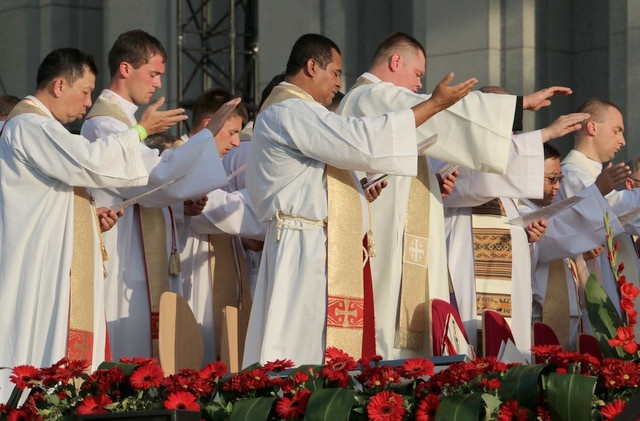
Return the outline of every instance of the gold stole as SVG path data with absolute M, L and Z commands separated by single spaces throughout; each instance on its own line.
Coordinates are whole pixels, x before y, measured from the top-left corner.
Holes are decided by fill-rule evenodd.
M 161 208 L 145 208 L 135 204 L 135 210 L 139 215 L 144 260 L 148 286 L 150 313 L 150 327 L 152 342 L 153 357 L 159 358 L 158 347 L 159 317 L 160 296 L 164 292 L 169 291 L 169 259 L 166 248 L 166 232 L 164 215 Z M 131 127 L 133 127 L 128 117 L 117 103 L 109 101 L 100 95 L 88 114 L 87 119 L 97 116 L 109 116 Z
M 400 298 L 400 305 L 397 317 L 396 333 L 394 347 L 399 348 L 417 350 L 431 350 L 431 333 L 428 306 L 424 304 L 429 302 L 428 255 L 428 248 L 430 216 L 430 197 L 429 168 L 425 157 L 418 156 L 418 175 L 411 180 L 408 205 L 403 237 L 403 252 L 402 275 Z M 375 83 L 364 77 L 359 77 L 352 89 Z
M 362 252 L 362 222 L 360 194 L 351 171 L 343 170 L 327 165 L 327 193 L 328 211 L 327 234 L 327 289 L 326 346 L 338 347 L 353 356 L 362 355 L 364 316 L 364 302 Z M 313 97 L 296 85 L 277 85 L 263 105 L 261 110 L 287 99 L 298 98 L 313 101 Z
M 488 309 L 496 311 L 508 320 L 511 316 L 511 311 L 512 247 L 510 230 L 507 223 L 506 214 L 500 200 L 496 198 L 482 205 L 472 208 L 473 215 L 472 217 L 475 267 L 476 298 L 477 314 L 481 317 L 483 310 Z
M 97 215 L 84 187 L 74 187 L 74 199 L 73 210 L 74 214 L 73 229 L 73 244 L 70 277 L 70 291 L 69 320 L 67 346 L 67 357 L 91 362 L 93 357 L 94 307 L 94 259 L 93 252 L 96 241 L 94 227 L 97 222 Z M 42 115 L 51 118 L 43 111 L 30 99 L 25 99 L 15 106 L 7 119 L 27 113 Z
M 395 347 L 416 350 L 431 349 L 429 337 L 429 317 L 428 306 L 424 304 L 429 302 L 428 253 L 429 231 L 429 212 L 430 198 L 428 166 L 425 157 L 418 157 L 418 176 L 411 179 L 408 207 L 403 240 L 403 252 L 402 279 Z
M 242 247 L 238 237 L 226 234 L 209 235 L 210 268 L 213 293 L 216 348 L 217 358 L 227 364 L 231 372 L 237 372 L 242 366 L 241 358 L 244 353 L 245 340 L 252 304 L 247 267 Z M 237 326 L 233 326 L 233 317 L 226 312 L 237 311 Z M 233 336 L 237 333 L 237 344 L 227 339 Z
M 570 328 L 570 308 L 569 291 L 566 276 L 566 269 L 567 263 L 569 263 L 572 275 L 577 277 L 577 273 L 575 270 L 575 263 L 569 259 L 559 259 L 551 262 L 549 266 L 549 270 L 547 280 L 547 287 L 543 307 L 542 320 L 545 324 L 549 325 L 557 336 L 564 350 L 569 350 Z M 575 289 L 571 292 L 577 295 L 577 290 Z
M 85 188 L 81 187 L 74 187 L 74 218 L 73 249 L 71 271 L 70 304 L 69 317 L 69 332 L 67 350 L 67 356 L 72 359 L 92 361 L 93 345 L 94 288 L 93 284 L 95 264 L 92 252 L 95 246 L 95 232 L 91 227 L 96 224 L 97 216 Z

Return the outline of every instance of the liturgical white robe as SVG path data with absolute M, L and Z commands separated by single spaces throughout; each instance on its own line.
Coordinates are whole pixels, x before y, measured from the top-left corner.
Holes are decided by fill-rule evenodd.
M 140 229 L 140 217 L 130 208 L 114 228 L 105 234 L 105 244 L 108 254 L 106 293 L 106 308 L 112 353 L 115 360 L 123 356 L 150 357 L 152 352 L 149 313 L 148 289 Z M 149 174 L 149 184 L 143 188 L 105 189 L 96 192 L 96 203 L 100 206 L 111 206 L 182 176 L 187 177 L 168 188 L 146 197 L 139 204 L 145 207 L 165 207 L 187 199 L 193 199 L 201 196 L 207 192 L 226 184 L 226 177 L 210 130 L 204 129 L 179 148 L 165 151 L 160 157 L 157 151 L 141 143 L 139 147 Z M 96 116 L 86 120 L 82 128 L 82 134 L 91 140 L 127 128 L 123 122 L 108 116 Z M 100 96 L 118 105 L 129 118 L 131 126 L 135 125 L 136 106 L 109 90 L 104 90 Z M 167 249 L 170 254 L 172 245 L 171 226 L 167 221 Z M 174 277 L 170 289 L 179 293 L 182 287 Z
M 478 319 L 476 301 L 472 215 L 471 207 L 480 205 L 498 196 L 540 198 L 543 194 L 544 159 L 541 132 L 536 131 L 513 135 L 508 168 L 504 175 L 491 174 L 461 169 L 453 193 L 443 200 L 445 208 L 445 222 L 448 263 L 460 315 L 471 344 L 477 346 Z M 530 273 L 519 268 L 514 254 L 513 276 L 521 276 L 530 281 Z M 516 283 L 527 283 L 522 280 L 517 280 Z M 528 249 L 523 254 L 528 258 Z
M 562 161 L 561 166 L 564 178 L 557 196 L 555 200 L 561 200 L 573 196 L 593 184 L 602 169 L 602 164 L 587 157 L 575 149 L 570 151 L 566 158 Z M 640 189 L 618 191 L 614 190 L 605 197 L 610 208 L 615 215 L 620 216 L 640 206 Z M 615 279 L 611 271 L 606 250 L 593 261 L 593 267 L 600 276 L 603 287 L 620 313 L 620 300 Z M 637 275 L 629 275 L 640 273 L 640 268 L 637 258 L 625 259 L 625 272 L 628 281 L 636 282 Z M 626 252 L 632 256 L 636 256 L 634 243 L 628 237 L 622 236 L 613 240 L 619 241 L 621 250 L 619 256 Z M 630 224 L 625 225 L 625 231 L 633 235 L 638 233 L 637 218 Z M 583 313 L 583 328 L 586 333 L 591 333 L 591 328 L 585 309 Z M 603 235 L 601 243 L 605 240 Z M 588 267 L 589 273 L 592 267 Z M 613 215 L 609 215 L 612 220 Z
M 309 100 L 290 99 L 268 107 L 259 113 L 253 132 L 247 177 L 247 188 L 260 219 L 269 222 L 246 342 L 243 365 L 288 357 L 296 364 L 317 364 L 323 362 L 327 298 L 327 241 L 326 230 L 323 226 L 289 219 L 286 223 L 300 228 L 296 229 L 285 226 L 279 230 L 275 215 L 279 212 L 292 217 L 300 217 L 312 221 L 327 221 L 327 195 L 326 164 L 332 165 L 338 168 L 414 176 L 417 170 L 417 147 L 414 114 L 410 111 L 394 112 L 381 117 L 360 119 L 340 117 L 310 98 Z
M 28 96 L 49 118 L 35 114 L 20 114 L 6 123 L 0 142 L 0 298 L 0 324 L 3 338 L 0 342 L 0 366 L 7 367 L 23 364 L 46 368 L 66 355 L 69 319 L 70 275 L 73 244 L 74 198 L 74 186 L 91 188 L 145 185 L 148 177 L 139 152 L 139 137 L 135 129 L 99 138 L 92 143 L 80 136 L 69 133 L 36 98 Z M 88 252 L 94 259 L 94 315 L 93 370 L 104 360 L 105 332 L 102 261 L 99 242 Z M 9 370 L 0 370 L 0 401 L 5 403 L 12 389 L 8 382 Z
M 487 95 L 473 92 L 456 104 L 432 117 L 415 131 L 418 139 L 425 139 L 435 134 L 439 135 L 437 142 L 426 151 L 427 156 L 481 170 L 503 173 L 508 161 L 511 131 L 515 107 L 515 96 Z M 417 350 L 403 349 L 394 347 L 402 272 L 403 236 L 408 205 L 411 177 L 393 176 L 388 178 L 388 184 L 378 199 L 371 204 L 372 226 L 377 256 L 371 259 L 375 306 L 376 344 L 378 353 L 386 359 L 412 358 L 426 355 Z M 362 76 L 373 83 L 361 85 L 349 91 L 341 103 L 340 112 L 345 115 L 356 116 L 372 116 L 395 110 L 409 108 L 427 99 L 427 95 L 417 94 L 407 89 L 383 82 L 369 72 Z M 428 258 L 429 296 L 449 301 L 449 291 L 442 200 L 438 182 L 433 171 L 429 168 L 429 229 Z M 427 352 L 431 354 L 430 346 Z
M 547 220 L 548 225 L 544 236 L 536 242 L 531 244 L 532 288 L 534 306 L 533 316 L 536 321 L 543 315 L 540 311 L 544 305 L 549 279 L 549 271 L 551 263 L 555 260 L 572 257 L 600 246 L 606 234 L 604 230 L 603 219 L 605 212 L 609 212 L 614 233 L 621 232 L 622 228 L 594 183 L 577 195 L 585 198 L 570 208 L 563 211 Z M 570 269 L 570 264 L 566 264 L 565 277 L 569 300 L 570 331 L 569 344 L 571 349 L 575 350 L 581 312 L 577 297 L 577 285 Z M 522 216 L 541 208 L 527 199 L 518 201 L 518 210 Z

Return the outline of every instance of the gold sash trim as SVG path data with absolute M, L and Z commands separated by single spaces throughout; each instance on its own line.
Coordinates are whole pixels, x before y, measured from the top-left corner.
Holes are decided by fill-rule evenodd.
M 512 253 L 511 236 L 505 212 L 500 199 L 494 199 L 482 205 L 473 208 L 472 223 L 473 227 L 477 313 L 479 317 L 486 308 L 499 312 L 505 318 L 511 318 L 511 289 L 512 267 Z
M 131 129 L 133 126 L 129 118 L 124 112 L 115 99 L 111 100 L 103 94 L 97 98 L 93 106 L 85 118 L 88 119 L 97 116 L 107 116 L 115 119 L 121 122 Z
M 73 250 L 71 268 L 69 323 L 69 328 L 67 350 L 67 357 L 74 359 L 92 361 L 93 347 L 94 286 L 94 260 L 93 251 L 96 241 L 94 227 L 97 221 L 95 211 L 84 187 L 74 187 L 74 194 Z
M 351 355 L 361 355 L 363 342 L 364 299 L 362 245 L 362 220 L 360 194 L 351 172 L 335 168 L 327 165 L 327 189 L 328 211 L 327 235 L 327 310 L 326 345 L 340 348 Z M 299 87 L 289 84 L 282 84 L 275 87 L 263 105 L 261 111 L 270 106 L 289 99 L 296 98 L 314 101 L 311 95 Z
M 146 208 L 134 205 L 139 217 L 148 288 L 150 311 L 150 323 L 153 357 L 159 358 L 158 342 L 160 297 L 164 292 L 169 291 L 169 259 L 166 248 L 166 232 L 164 215 L 161 208 Z M 129 118 L 120 106 L 116 98 L 112 94 L 104 93 L 98 97 L 88 114 L 87 119 L 97 116 L 106 116 L 116 119 L 131 128 L 133 125 Z
M 228 366 L 231 371 L 238 371 L 242 366 L 242 357 L 244 353 L 245 340 L 252 303 L 250 292 L 248 271 L 243 249 L 238 237 L 225 234 L 209 235 L 210 266 L 213 295 L 216 349 L 217 358 L 224 361 Z M 230 343 L 223 338 L 224 326 L 227 325 L 225 310 L 226 306 L 237 308 L 237 344 Z M 228 357 L 230 361 L 225 361 L 222 357 Z M 223 349 L 226 344 L 227 350 Z
M 260 109 L 260 112 L 270 106 L 284 101 L 288 99 L 298 98 L 311 101 L 315 101 L 315 99 L 308 93 L 302 89 L 295 85 L 289 84 L 280 84 L 273 88 L 272 92 L 267 98 Z
M 164 215 L 161 208 L 145 208 L 135 204 L 135 207 L 139 213 L 140 224 L 148 287 L 150 310 L 150 321 L 153 356 L 159 358 L 158 347 L 159 313 L 160 298 L 163 292 L 169 291 L 168 258 L 166 247 L 166 233 Z
M 360 197 L 352 172 L 327 165 L 328 212 L 327 233 L 327 266 L 328 290 L 326 346 L 335 346 L 354 356 L 362 353 L 364 317 L 364 300 L 362 260 L 362 221 Z
M 566 276 L 567 261 L 571 259 L 558 259 L 550 263 L 546 290 L 542 314 L 542 322 L 549 325 L 557 336 L 564 350 L 569 350 L 570 330 L 570 308 L 569 291 Z M 573 294 L 577 294 L 574 288 Z
M 430 331 L 428 306 L 424 303 L 429 303 L 428 254 L 429 230 L 429 209 L 430 203 L 429 174 L 426 160 L 421 156 L 418 160 L 418 174 L 411 181 L 408 206 L 403 239 L 403 252 L 402 279 L 398 320 L 395 342 L 395 347 L 416 350 L 432 349 L 426 342 Z
M 93 356 L 94 328 L 93 324 L 94 308 L 94 261 L 93 250 L 96 241 L 94 227 L 97 223 L 97 217 L 94 208 L 84 187 L 74 187 L 74 199 L 73 244 L 70 277 L 70 294 L 67 354 L 69 358 L 92 362 Z M 24 99 L 16 105 L 8 117 L 9 119 L 22 114 L 37 114 L 48 118 L 52 118 L 30 99 Z

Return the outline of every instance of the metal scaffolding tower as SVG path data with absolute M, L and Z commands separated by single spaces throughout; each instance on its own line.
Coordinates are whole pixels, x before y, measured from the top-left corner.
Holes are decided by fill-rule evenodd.
M 258 10 L 257 0 L 178 0 L 178 103 L 185 108 L 191 108 L 195 100 L 203 91 L 215 87 L 222 87 L 241 97 L 251 116 L 255 113 L 255 105 L 259 99 L 257 14 Z

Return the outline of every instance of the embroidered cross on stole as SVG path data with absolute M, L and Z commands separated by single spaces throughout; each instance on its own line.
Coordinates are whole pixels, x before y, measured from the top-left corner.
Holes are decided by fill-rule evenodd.
M 362 244 L 362 222 L 360 194 L 351 171 L 343 170 L 327 165 L 327 189 L 328 211 L 327 234 L 327 290 L 326 345 L 340 348 L 351 355 L 362 355 L 363 346 L 364 304 Z M 308 93 L 294 85 L 277 85 L 263 105 L 261 110 L 287 99 L 298 98 L 312 101 L 313 99 Z
M 148 287 L 148 294 L 150 313 L 150 326 L 153 357 L 159 358 L 158 346 L 159 324 L 159 311 L 160 297 L 163 292 L 169 291 L 169 259 L 166 247 L 166 232 L 164 215 L 161 208 L 145 208 L 136 204 L 133 212 L 138 212 Z M 101 95 L 97 100 L 88 114 L 87 119 L 97 116 L 109 116 L 125 124 L 129 127 L 132 127 L 131 121 L 119 106 L 116 101 Z
M 430 327 L 428 307 L 429 299 L 428 259 L 430 193 L 428 164 L 424 157 L 418 157 L 418 174 L 411 181 L 408 206 L 403 239 L 403 252 L 402 279 L 395 345 L 399 348 L 418 350 L 431 350 L 429 337 Z

